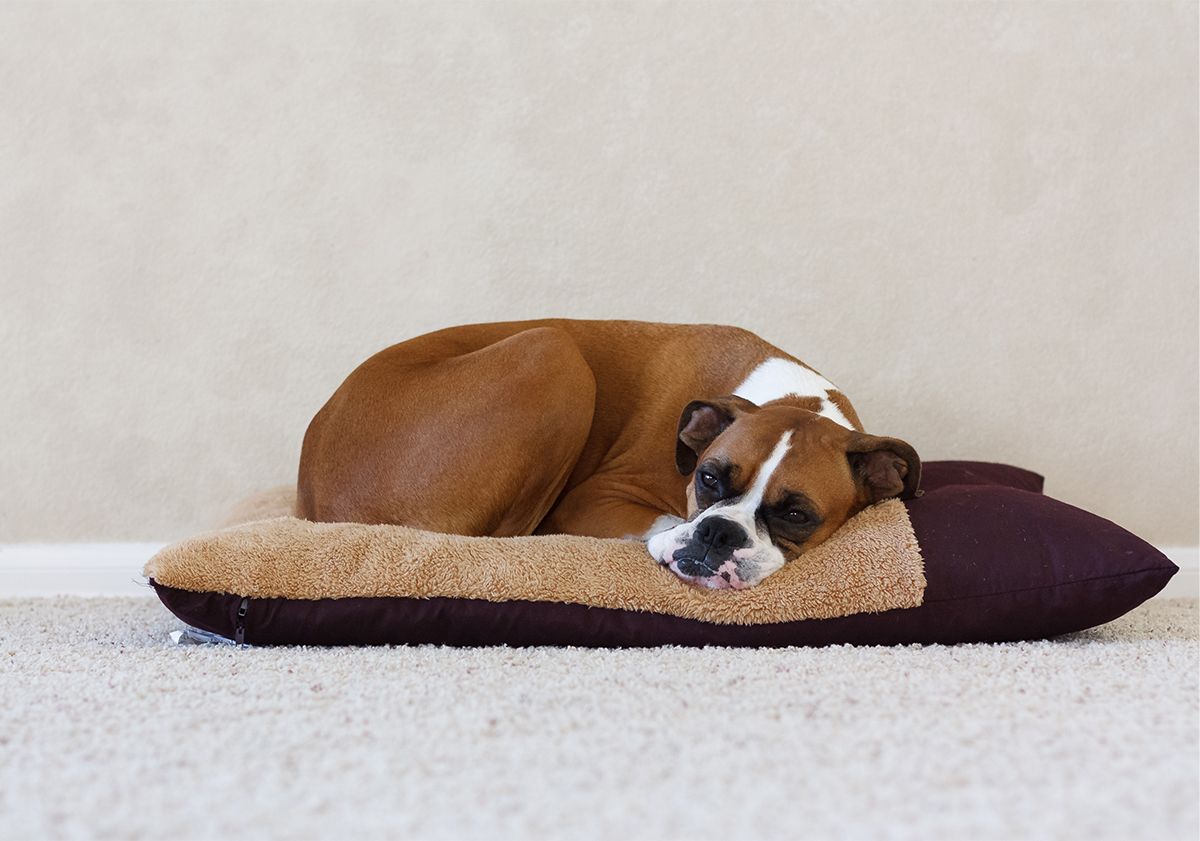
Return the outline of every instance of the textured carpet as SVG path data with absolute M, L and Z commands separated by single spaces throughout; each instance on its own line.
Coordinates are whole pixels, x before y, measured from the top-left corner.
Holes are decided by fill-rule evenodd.
M 171 646 L 166 633 L 180 625 L 151 599 L 0 600 L 0 837 L 243 838 L 247 837 L 822 838 L 1196 838 L 1198 826 L 1198 614 L 1195 600 L 1157 601 L 1104 628 L 1055 641 L 1006 645 L 762 650 L 392 649 L 247 649 Z

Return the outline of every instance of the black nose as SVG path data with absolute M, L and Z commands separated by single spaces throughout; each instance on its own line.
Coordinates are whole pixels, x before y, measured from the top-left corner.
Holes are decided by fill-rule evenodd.
M 723 517 L 711 517 L 700 521 L 695 530 L 694 539 L 706 546 L 719 551 L 729 551 L 747 546 L 750 542 L 747 532 L 740 524 Z

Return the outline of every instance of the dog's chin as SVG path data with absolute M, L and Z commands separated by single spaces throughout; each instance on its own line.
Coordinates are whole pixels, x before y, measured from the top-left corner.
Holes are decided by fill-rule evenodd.
M 705 577 L 685 574 L 679 569 L 677 561 L 672 558 L 669 563 L 664 564 L 671 572 L 684 582 L 692 586 L 705 589 L 723 590 L 725 589 L 738 590 L 747 589 L 753 585 L 741 579 L 735 562 L 729 561 L 722 565 L 714 575 Z

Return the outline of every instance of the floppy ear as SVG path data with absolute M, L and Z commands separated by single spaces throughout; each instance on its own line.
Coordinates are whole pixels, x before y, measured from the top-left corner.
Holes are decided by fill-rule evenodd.
M 712 400 L 690 402 L 684 409 L 680 417 L 677 431 L 676 454 L 676 466 L 680 473 L 685 475 L 694 471 L 699 456 L 717 436 L 732 424 L 740 415 L 758 408 L 755 404 L 737 396 L 730 395 Z
M 911 445 L 899 439 L 854 432 L 847 446 L 847 456 L 862 496 L 869 505 L 890 497 L 910 499 L 920 495 L 921 460 Z

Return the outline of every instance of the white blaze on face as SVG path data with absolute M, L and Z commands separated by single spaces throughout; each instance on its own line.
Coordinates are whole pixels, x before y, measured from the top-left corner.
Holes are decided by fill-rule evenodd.
M 783 434 L 771 453 L 760 467 L 750 488 L 733 505 L 723 506 L 719 503 L 706 510 L 705 515 L 717 509 L 722 516 L 729 517 L 732 511 L 749 517 L 749 534 L 754 534 L 754 518 L 765 494 L 768 483 L 789 449 L 792 432 L 789 430 Z M 704 519 L 703 515 L 697 519 Z
M 760 406 L 768 402 L 788 396 L 815 397 L 822 399 L 821 410 L 817 413 L 849 429 L 854 427 L 829 398 L 828 392 L 836 390 L 836 386 L 816 372 L 793 361 L 781 358 L 772 358 L 758 365 L 733 393 Z

